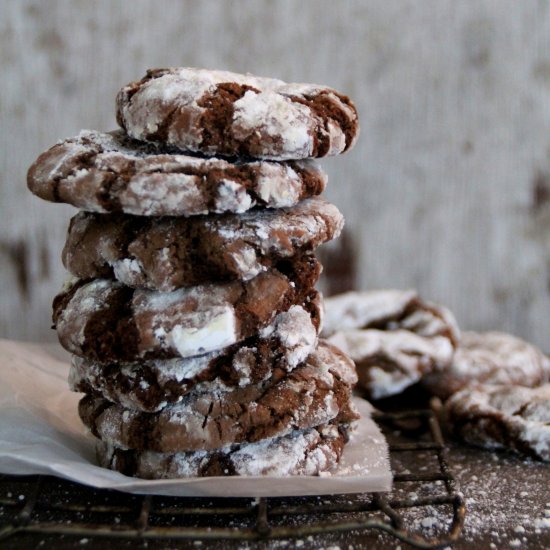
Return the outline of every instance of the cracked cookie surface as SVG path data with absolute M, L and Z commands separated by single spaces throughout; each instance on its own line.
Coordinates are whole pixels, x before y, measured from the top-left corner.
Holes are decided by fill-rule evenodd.
M 322 308 L 320 295 L 314 291 L 305 304 L 292 306 L 287 312 L 279 313 L 272 323 L 255 335 L 242 342 L 209 354 L 187 358 L 141 360 L 133 363 L 101 363 L 73 355 L 69 381 L 72 390 L 101 396 L 124 407 L 153 413 L 179 401 L 192 390 L 202 392 L 212 391 L 221 392 L 252 384 L 259 384 L 270 379 L 276 379 L 291 371 L 304 361 L 316 346 Z
M 305 161 L 278 162 L 209 158 L 187 155 L 170 148 L 139 142 L 130 138 L 121 131 L 106 133 L 84 130 L 78 136 L 62 141 L 40 155 L 28 171 L 27 184 L 31 192 L 45 200 L 70 204 L 84 210 L 103 213 L 116 212 L 147 216 L 189 216 L 213 213 L 242 213 L 256 206 L 274 208 L 293 206 L 303 199 L 320 194 L 325 189 L 327 178 L 323 171 L 313 162 Z
M 229 392 L 191 392 L 184 397 L 181 402 L 155 413 L 146 413 L 121 407 L 104 399 L 87 395 L 79 403 L 79 414 L 85 425 L 89 427 L 94 435 L 103 441 L 121 448 L 168 453 L 195 450 L 207 450 L 220 448 L 235 443 L 252 442 L 288 434 L 294 430 L 315 427 L 332 421 L 347 423 L 357 418 L 351 399 L 351 390 L 356 381 L 355 369 L 351 360 L 335 347 L 320 340 L 318 348 L 299 366 L 276 381 L 242 387 Z
M 458 325 L 452 313 L 445 307 L 425 301 L 413 290 L 375 290 L 371 291 L 352 291 L 325 298 L 326 314 L 323 331 L 324 336 L 329 336 L 338 331 L 344 331 L 350 329 L 408 330 L 423 337 L 443 336 L 452 341 L 454 345 L 458 344 L 460 336 Z
M 131 136 L 140 140 L 170 144 L 182 149 L 206 154 L 275 159 L 300 159 L 339 154 L 351 148 L 357 139 L 359 130 L 357 113 L 354 105 L 347 97 L 330 88 L 313 84 L 289 84 L 280 80 L 228 72 L 189 68 L 150 69 L 143 79 L 123 87 L 117 95 L 117 122 Z
M 443 369 L 434 372 L 425 377 L 423 382 L 430 392 L 443 399 L 447 398 L 454 393 L 471 384 L 498 385 L 517 385 L 529 387 L 534 387 L 547 382 L 550 378 L 550 359 L 546 356 L 535 346 L 519 338 L 509 334 L 498 332 L 470 332 L 462 333 L 460 344 L 457 349 L 452 362 Z
M 306 255 L 278 264 L 278 268 L 262 273 L 250 281 L 199 285 L 168 292 L 161 292 L 143 289 L 133 289 L 115 281 L 105 279 L 75 280 L 53 300 L 53 320 L 61 345 L 73 354 L 101 361 L 130 361 L 146 358 L 188 357 L 218 350 L 248 338 L 269 324 L 279 312 L 287 311 L 292 305 L 304 303 L 320 273 L 320 265 L 314 257 Z
M 181 287 L 210 282 L 233 280 L 249 280 L 281 261 L 306 252 L 311 252 L 321 244 L 337 237 L 343 226 L 343 217 L 335 206 L 319 198 L 305 200 L 292 208 L 255 210 L 239 215 L 232 215 L 183 218 L 150 218 L 113 214 L 107 215 L 81 212 L 72 218 L 63 254 L 63 263 L 72 274 L 80 278 L 114 278 L 129 286 L 169 291 Z
M 96 447 L 98 459 L 101 466 L 118 471 L 126 475 L 148 479 L 163 479 L 218 476 L 270 476 L 279 477 L 291 475 L 300 475 L 313 476 L 328 471 L 337 465 L 341 456 L 347 437 L 348 424 L 328 424 L 313 428 L 292 432 L 285 436 L 252 443 L 246 443 L 211 451 L 202 450 L 169 454 L 150 451 L 123 450 L 98 440 Z
M 350 292 L 325 299 L 326 314 L 324 322 L 323 335 L 330 335 L 329 340 L 350 355 L 357 367 L 360 385 L 366 389 L 371 398 L 378 399 L 397 394 L 420 380 L 429 372 L 450 367 L 460 336 L 458 328 L 453 316 L 446 308 L 423 301 L 415 291 L 384 290 L 380 291 Z
M 529 388 L 521 386 L 499 385 L 490 386 L 486 385 L 471 386 L 453 395 L 445 404 L 443 411 L 445 423 L 453 434 L 471 444 L 491 449 L 498 448 L 507 449 L 546 461 L 550 461 L 550 383 L 536 388 Z

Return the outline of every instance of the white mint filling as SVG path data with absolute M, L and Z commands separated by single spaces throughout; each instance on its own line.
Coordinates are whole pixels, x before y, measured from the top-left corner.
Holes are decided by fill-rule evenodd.
M 177 325 L 170 331 L 168 339 L 182 357 L 187 357 L 204 353 L 216 350 L 232 344 L 237 341 L 235 312 L 232 307 L 226 306 L 215 309 L 202 327 L 185 327 L 181 325 Z

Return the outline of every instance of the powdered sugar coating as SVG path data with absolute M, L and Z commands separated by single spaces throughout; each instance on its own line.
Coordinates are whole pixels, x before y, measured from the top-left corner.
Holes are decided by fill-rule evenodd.
M 239 141 L 246 141 L 252 133 L 259 132 L 264 136 L 262 141 L 273 140 L 281 141 L 277 144 L 283 154 L 288 151 L 292 154 L 289 158 L 305 158 L 313 156 L 313 139 L 314 131 L 309 108 L 301 103 L 294 103 L 287 98 L 274 91 L 267 91 L 260 93 L 253 91 L 247 91 L 242 98 L 233 103 L 234 110 L 232 123 L 234 127 L 233 134 L 234 138 Z M 345 137 L 343 144 L 339 142 L 340 150 L 335 146 L 336 154 L 345 148 Z
M 143 219 L 124 215 L 104 215 L 81 212 L 72 218 L 63 255 L 63 262 L 70 272 L 82 278 L 114 277 L 129 286 L 170 291 L 182 286 L 189 286 L 209 281 L 238 279 L 248 281 L 280 261 L 300 254 L 309 253 L 319 245 L 338 236 L 343 226 L 343 217 L 335 206 L 319 198 L 305 200 L 291 208 L 255 210 L 238 215 L 180 218 Z
M 150 414 L 124 408 L 110 403 L 103 399 L 87 396 L 80 402 L 79 411 L 83 422 L 102 440 L 121 448 L 173 452 L 214 449 L 245 441 L 252 442 L 276 436 L 286 435 L 295 429 L 311 428 L 330 421 L 349 422 L 357 417 L 350 399 L 352 386 L 356 380 L 353 363 L 338 350 L 327 344 L 320 342 L 319 346 L 304 363 L 282 378 L 271 380 L 266 384 L 250 385 L 229 391 L 189 392 L 179 403 L 165 408 L 158 413 Z
M 505 448 L 533 456 L 546 461 L 550 461 L 550 383 L 536 388 L 528 388 L 516 385 L 481 385 L 467 388 L 453 395 L 446 403 L 444 409 L 444 417 L 447 424 L 454 434 L 475 445 L 490 448 Z
M 310 84 L 287 84 L 280 80 L 226 72 L 189 68 L 151 69 L 141 81 L 128 84 L 117 95 L 117 121 L 130 135 L 140 140 L 165 142 L 185 150 L 198 151 L 211 155 L 219 154 L 283 160 L 305 158 L 339 154 L 352 147 L 359 135 L 356 109 L 348 98 L 329 88 Z
M 426 338 L 405 330 L 384 331 L 373 329 L 366 330 L 351 330 L 339 332 L 330 337 L 329 341 L 340 348 L 351 357 L 356 364 L 360 385 L 367 390 L 371 398 L 378 399 L 400 393 L 406 388 L 419 381 L 425 373 L 448 366 L 452 362 L 454 347 L 448 338 L 441 336 Z
M 344 425 L 341 430 L 337 425 L 329 424 L 306 430 L 294 431 L 285 436 L 213 451 L 196 451 L 172 454 L 166 454 L 149 451 L 124 451 L 100 441 L 96 444 L 99 462 L 103 466 L 132 476 L 150 479 L 164 479 L 219 475 L 271 476 L 278 477 L 293 475 L 302 475 L 313 476 L 332 469 L 339 461 L 345 441 Z
M 376 290 L 374 291 L 352 291 L 333 296 L 325 299 L 325 316 L 323 334 L 328 336 L 338 331 L 353 329 L 382 328 L 386 330 L 404 329 L 414 332 L 420 336 L 431 337 L 440 335 L 447 336 L 456 345 L 461 337 L 457 322 L 451 312 L 445 307 L 421 300 L 415 290 Z
M 65 311 L 59 321 L 60 330 L 70 326 L 72 330 L 67 331 L 64 341 L 64 345 L 69 349 L 78 349 L 82 347 L 86 340 L 86 324 L 81 322 L 81 319 L 91 316 L 100 311 L 104 304 L 115 291 L 110 281 L 98 279 L 90 282 L 86 287 L 78 288 L 73 298 L 78 305 L 77 310 L 70 309 Z M 78 284 L 78 280 L 73 278 L 64 285 L 63 292 L 68 292 L 74 285 Z
M 168 292 L 159 292 L 143 289 L 131 289 L 118 282 L 101 279 L 86 282 L 79 281 L 55 298 L 54 305 L 54 321 L 61 344 L 72 353 L 101 361 L 130 360 L 153 356 L 161 358 L 194 356 L 221 349 L 249 337 L 269 324 L 277 314 L 305 300 L 319 273 L 319 265 L 312 257 L 306 257 L 289 266 L 296 272 L 285 275 L 276 270 L 270 270 L 245 283 L 238 282 L 200 285 Z
M 155 359 L 131 363 L 104 364 L 73 356 L 69 380 L 72 390 L 98 394 L 127 408 L 151 412 L 156 412 L 168 405 L 179 401 L 192 390 L 200 393 L 229 391 L 236 387 L 262 383 L 270 378 L 277 368 L 289 373 L 306 359 L 317 344 L 317 329 L 309 312 L 302 306 L 295 305 L 286 312 L 278 314 L 270 325 L 261 331 L 261 336 L 245 340 L 242 344 L 204 355 L 173 359 Z M 321 305 L 313 305 L 317 310 Z
M 242 213 L 258 205 L 274 208 L 293 206 L 302 199 L 321 193 L 326 185 L 327 177 L 318 166 L 308 161 L 283 163 L 264 161 L 229 161 L 218 158 L 203 158 L 186 155 L 169 148 L 146 144 L 133 140 L 120 131 L 105 133 L 83 129 L 78 136 L 60 142 L 41 155 L 29 169 L 27 181 L 30 190 L 39 197 L 54 202 L 66 202 L 86 211 L 103 212 L 123 212 L 134 215 L 155 216 L 186 216 L 227 212 Z
M 325 315 L 323 335 L 330 335 L 330 341 L 339 346 L 356 362 L 360 383 L 374 400 L 400 393 L 408 387 L 420 381 L 428 373 L 449 367 L 453 359 L 454 351 L 460 336 L 458 326 L 451 312 L 444 307 L 421 300 L 415 290 L 382 290 L 378 291 L 348 292 L 325 299 Z
M 519 385 L 529 387 L 533 387 L 546 383 L 550 378 L 550 360 L 536 347 L 521 339 L 509 334 L 498 332 L 464 332 L 459 346 L 456 351 L 453 362 L 443 369 L 428 376 L 424 381 L 427 388 L 436 395 L 444 399 L 468 385 L 473 384 L 496 385 Z

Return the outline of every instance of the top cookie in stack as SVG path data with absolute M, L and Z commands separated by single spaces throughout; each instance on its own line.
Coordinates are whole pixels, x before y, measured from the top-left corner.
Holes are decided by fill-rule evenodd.
M 279 80 L 219 71 L 179 68 L 150 70 L 142 80 L 124 87 L 117 96 L 117 122 L 133 138 L 153 142 L 170 144 L 185 150 L 204 154 L 282 160 L 313 158 L 339 154 L 351 148 L 358 136 L 358 121 L 356 109 L 348 98 L 329 88 L 310 84 L 288 84 Z
M 218 71 L 185 68 L 150 70 L 142 80 L 125 86 L 117 96 L 117 120 L 124 131 L 105 133 L 84 130 L 78 137 L 63 141 L 41 155 L 27 173 L 30 191 L 49 201 L 70 203 L 84 210 L 72 219 L 62 259 L 74 277 L 54 300 L 54 322 L 61 344 L 74 355 L 70 379 L 72 389 L 86 393 L 79 407 L 81 418 L 98 438 L 98 457 L 102 465 L 133 475 L 156 478 L 197 475 L 284 474 L 315 474 L 333 467 L 340 458 L 349 425 L 357 418 L 349 397 L 356 378 L 352 361 L 330 344 L 318 341 L 322 303 L 314 287 L 321 269 L 313 254 L 317 246 L 339 235 L 344 221 L 335 206 L 317 197 L 325 188 L 326 176 L 309 158 L 338 154 L 350 148 L 358 136 L 357 112 L 348 98 L 328 88 Z

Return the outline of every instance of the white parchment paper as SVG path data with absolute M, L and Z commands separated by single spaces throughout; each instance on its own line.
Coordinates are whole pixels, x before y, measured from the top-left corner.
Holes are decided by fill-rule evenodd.
M 8 474 L 40 474 L 53 475 L 98 488 L 108 488 L 132 493 L 180 496 L 213 496 L 229 497 L 290 496 L 387 491 L 391 489 L 392 478 L 385 439 L 369 416 L 371 407 L 366 401 L 358 399 L 357 404 L 363 418 L 346 448 L 339 467 L 329 475 L 320 476 L 260 477 L 217 477 L 174 480 L 143 480 L 129 477 L 97 466 L 95 461 L 94 440 L 78 418 L 77 405 L 81 395 L 70 392 L 67 385 L 69 362 L 68 354 L 56 346 L 48 346 L 0 340 L 0 472 Z

